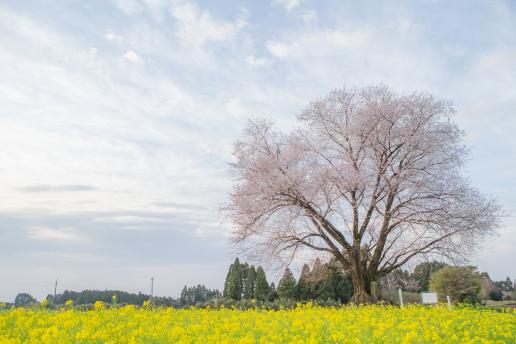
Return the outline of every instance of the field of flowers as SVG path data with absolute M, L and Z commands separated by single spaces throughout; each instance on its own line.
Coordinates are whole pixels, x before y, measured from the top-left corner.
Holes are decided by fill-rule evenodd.
M 0 343 L 211 343 L 516 343 L 516 314 L 513 310 L 497 311 L 485 308 L 459 307 L 449 310 L 445 307 L 408 306 L 402 309 L 390 306 L 374 306 L 331 308 L 301 306 L 295 309 L 278 311 L 254 309 L 245 311 L 230 309 L 187 309 L 181 310 L 169 308 L 147 309 L 130 306 L 104 310 L 101 304 L 96 310 L 79 311 L 72 308 L 55 311 L 42 309 L 16 309 L 0 311 Z

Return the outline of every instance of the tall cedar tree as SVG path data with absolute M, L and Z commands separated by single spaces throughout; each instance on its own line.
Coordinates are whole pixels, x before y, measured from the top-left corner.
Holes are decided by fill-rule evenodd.
M 223 292 L 223 297 L 225 298 L 229 298 L 229 287 L 230 281 L 232 274 L 233 268 L 233 264 L 231 264 L 226 275 Z
M 226 297 L 236 300 L 240 300 L 242 295 L 242 276 L 241 265 L 238 258 L 236 258 L 230 269 L 226 295 Z
M 240 282 L 241 294 L 241 298 L 245 298 L 244 294 L 245 292 L 245 285 L 246 287 L 249 271 L 249 265 L 246 261 L 244 264 L 240 264 L 241 284 Z
M 277 291 L 279 297 L 282 298 L 288 299 L 292 299 L 295 297 L 296 285 L 296 281 L 290 269 L 286 268 L 282 278 L 280 280 L 278 284 Z
M 267 301 L 269 298 L 271 290 L 270 289 L 269 283 L 267 281 L 265 272 L 261 266 L 258 266 L 257 270 L 256 271 L 256 276 L 255 297 L 256 299 L 262 301 Z
M 319 287 L 317 298 L 325 300 L 330 299 L 342 302 L 348 302 L 352 294 L 352 287 L 350 279 L 344 273 L 339 263 L 333 259 L 328 263 L 326 265 L 325 274 L 325 278 L 320 283 L 320 289 Z
M 244 287 L 244 299 L 254 299 L 255 297 L 256 274 L 256 270 L 254 266 L 255 265 L 251 265 L 247 276 L 246 283 Z
M 269 301 L 273 301 L 277 299 L 278 299 L 278 295 L 276 287 L 274 282 L 271 282 L 270 287 Z

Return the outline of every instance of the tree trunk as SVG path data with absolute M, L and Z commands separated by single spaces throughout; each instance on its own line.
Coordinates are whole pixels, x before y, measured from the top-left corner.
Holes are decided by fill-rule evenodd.
M 351 275 L 353 290 L 353 295 L 351 299 L 351 302 L 357 305 L 360 304 L 369 304 L 374 303 L 374 299 L 370 294 L 370 284 L 364 276 L 360 271 L 352 271 Z

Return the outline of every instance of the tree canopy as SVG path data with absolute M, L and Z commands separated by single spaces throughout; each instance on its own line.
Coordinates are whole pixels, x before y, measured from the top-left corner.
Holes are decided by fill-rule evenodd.
M 448 265 L 443 262 L 434 261 L 428 262 L 423 262 L 419 264 L 414 268 L 413 277 L 418 281 L 419 285 L 421 291 L 428 291 L 430 280 L 433 274 Z
M 23 307 L 30 306 L 36 303 L 37 301 L 33 296 L 27 293 L 20 293 L 15 297 L 14 304 L 15 306 L 19 307 Z
M 438 292 L 439 296 L 442 300 L 445 300 L 445 296 L 449 296 L 453 301 L 460 302 L 474 303 L 479 301 L 479 293 L 481 289 L 481 278 L 479 273 L 475 271 L 475 267 L 446 266 L 435 273 L 432 277 L 430 283 L 430 290 Z
M 355 303 L 371 302 L 370 285 L 376 279 L 401 267 L 410 260 L 425 256 L 440 255 L 452 260 L 463 259 L 485 235 L 498 227 L 499 206 L 472 187 L 461 173 L 469 152 L 462 142 L 463 133 L 449 118 L 454 111 L 450 103 L 434 99 L 431 95 L 421 94 L 400 95 L 386 86 L 374 86 L 360 89 L 339 89 L 312 103 L 299 115 L 297 128 L 289 133 L 275 131 L 271 122 L 264 120 L 252 120 L 234 146 L 234 162 L 231 166 L 235 181 L 230 203 L 225 209 L 233 222 L 232 241 L 241 249 L 260 253 L 269 258 L 290 260 L 305 249 L 315 250 L 335 257 L 351 274 Z

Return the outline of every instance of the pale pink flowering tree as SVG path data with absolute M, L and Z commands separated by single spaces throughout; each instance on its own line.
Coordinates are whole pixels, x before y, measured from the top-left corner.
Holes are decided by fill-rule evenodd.
M 356 303 L 371 302 L 370 287 L 372 281 L 400 267 L 412 259 L 426 255 L 443 255 L 451 260 L 463 258 L 485 235 L 497 229 L 500 209 L 495 201 L 487 199 L 469 185 L 460 172 L 468 153 L 462 142 L 463 133 L 448 118 L 454 112 L 450 104 L 423 94 L 399 95 L 384 85 L 359 89 L 342 89 L 333 91 L 326 97 L 310 104 L 298 118 L 300 126 L 287 135 L 274 131 L 271 123 L 263 120 L 252 121 L 234 147 L 235 162 L 231 166 L 235 181 L 230 203 L 225 209 L 234 225 L 231 240 L 241 248 L 250 248 L 268 257 L 292 258 L 304 248 L 323 252 L 335 257 L 351 275 L 354 291 L 352 301 Z

